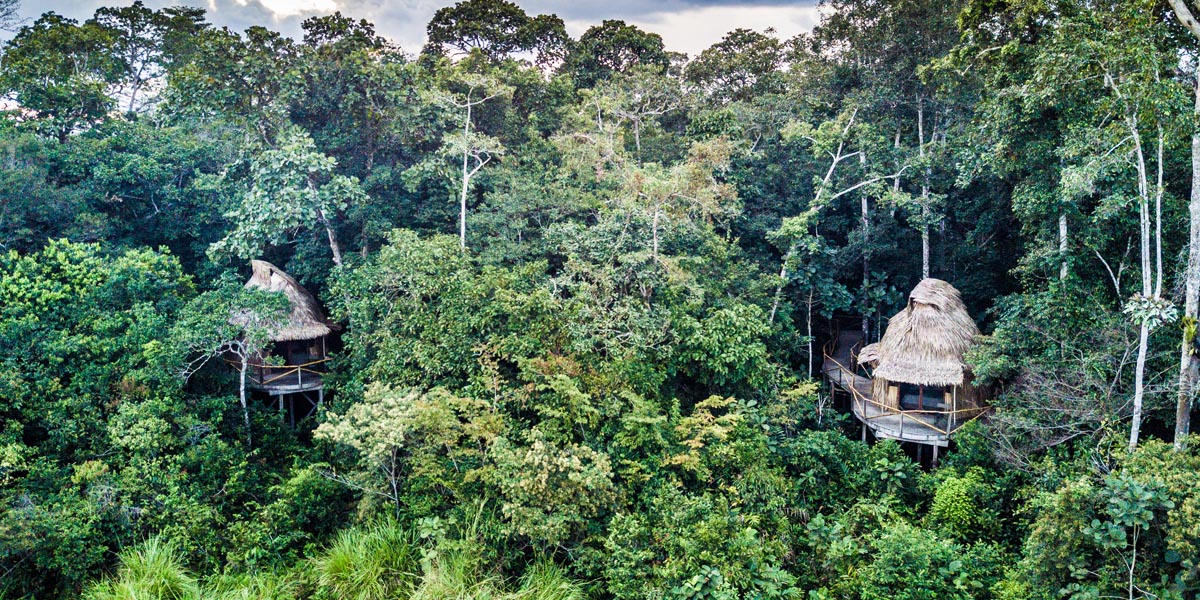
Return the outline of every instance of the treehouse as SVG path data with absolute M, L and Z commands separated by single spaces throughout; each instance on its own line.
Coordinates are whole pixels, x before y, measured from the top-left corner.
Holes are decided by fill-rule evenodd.
M 911 293 L 906 307 L 890 319 L 885 333 L 879 342 L 862 346 L 862 332 L 842 332 L 825 354 L 824 371 L 831 384 L 850 394 L 853 413 L 875 437 L 933 446 L 935 461 L 937 448 L 947 446 L 953 431 L 987 412 L 987 390 L 974 385 L 972 375 L 963 358 L 979 332 L 961 299 L 959 291 L 945 281 L 928 278 L 921 281 Z M 866 369 L 867 377 L 860 373 L 859 369 Z
M 272 264 L 262 260 L 252 260 L 253 274 L 244 287 L 285 294 L 290 307 L 289 319 L 271 331 L 271 344 L 250 361 L 246 384 L 253 390 L 267 394 L 287 415 L 291 423 L 311 415 L 323 401 L 323 378 L 326 368 L 329 339 L 338 326 L 325 318 L 314 297 L 292 277 Z

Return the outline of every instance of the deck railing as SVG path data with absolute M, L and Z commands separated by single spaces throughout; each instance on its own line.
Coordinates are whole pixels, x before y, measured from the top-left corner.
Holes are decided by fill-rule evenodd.
M 331 360 L 326 357 L 297 365 L 275 365 L 264 363 L 251 362 L 247 364 L 247 379 L 250 384 L 257 387 L 287 386 L 304 387 L 306 378 L 310 385 L 320 382 L 321 378 L 327 371 L 325 365 Z M 227 360 L 236 368 L 240 368 L 240 362 L 233 360 Z
M 961 426 L 986 414 L 991 407 L 953 408 L 949 410 L 919 409 L 904 409 L 884 404 L 860 392 L 853 383 L 859 376 L 871 381 L 871 377 L 864 377 L 844 364 L 831 354 L 830 345 L 835 343 L 836 338 L 823 348 L 824 359 L 839 371 L 838 385 L 850 393 L 856 405 L 856 413 L 866 422 L 881 418 L 895 416 L 899 417 L 898 437 L 903 438 L 905 421 L 909 421 L 947 437 Z M 877 412 L 871 415 L 868 406 L 875 408 Z M 850 384 L 845 383 L 848 378 Z

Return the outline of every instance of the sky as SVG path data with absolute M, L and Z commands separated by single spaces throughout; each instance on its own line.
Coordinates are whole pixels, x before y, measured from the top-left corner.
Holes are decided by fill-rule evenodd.
M 611 0 L 595 1 L 515 0 L 530 15 L 554 13 L 564 20 L 569 34 L 576 38 L 589 27 L 607 19 L 620 19 L 661 35 L 668 49 L 694 56 L 737 27 L 763 31 L 770 26 L 782 40 L 809 30 L 819 19 L 815 0 Z M 414 54 L 424 45 L 425 25 L 439 7 L 455 4 L 455 0 L 143 0 L 151 9 L 180 4 L 207 8 L 209 22 L 241 31 L 252 25 L 261 25 L 297 39 L 301 37 L 300 23 L 307 17 L 339 11 L 350 17 L 366 19 L 375 24 L 378 32 Z M 90 18 L 97 7 L 128 5 L 133 0 L 21 0 L 20 14 L 31 22 L 44 12 L 51 11 L 79 20 Z

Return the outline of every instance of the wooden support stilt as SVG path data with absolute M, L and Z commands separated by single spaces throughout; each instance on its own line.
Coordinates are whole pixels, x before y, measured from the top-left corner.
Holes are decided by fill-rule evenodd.
M 933 469 L 937 469 L 939 458 L 939 446 L 934 445 L 932 452 L 932 460 L 931 465 Z

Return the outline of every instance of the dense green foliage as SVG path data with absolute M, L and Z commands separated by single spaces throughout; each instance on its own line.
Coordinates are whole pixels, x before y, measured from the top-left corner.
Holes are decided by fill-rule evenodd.
M 83 24 L 49 13 L 20 29 L 2 50 L 0 86 L 15 103 L 0 125 L 0 597 L 12 598 L 701 599 L 1191 598 L 1200 592 L 1200 447 L 1171 448 L 1181 336 L 1195 344 L 1195 319 L 1179 318 L 1186 266 L 1197 45 L 1161 1 L 826 0 L 818 28 L 794 39 L 740 29 L 690 60 L 626 21 L 605 21 L 572 40 L 559 16 L 530 14 L 506 0 L 468 0 L 437 11 L 420 54 L 402 52 L 365 23 L 337 14 L 306 20 L 300 42 L 258 26 L 241 33 L 209 25 L 201 9 L 104 8 Z M 969 356 L 975 375 L 997 392 L 995 414 L 961 429 L 937 468 L 892 441 L 867 444 L 818 379 L 822 345 L 837 328 L 861 328 L 874 340 L 924 275 L 953 282 L 986 334 Z M 248 258 L 265 258 L 298 278 L 341 326 L 322 408 L 293 429 L 261 399 L 244 392 L 226 358 L 255 354 L 286 310 L 280 296 L 240 289 Z

